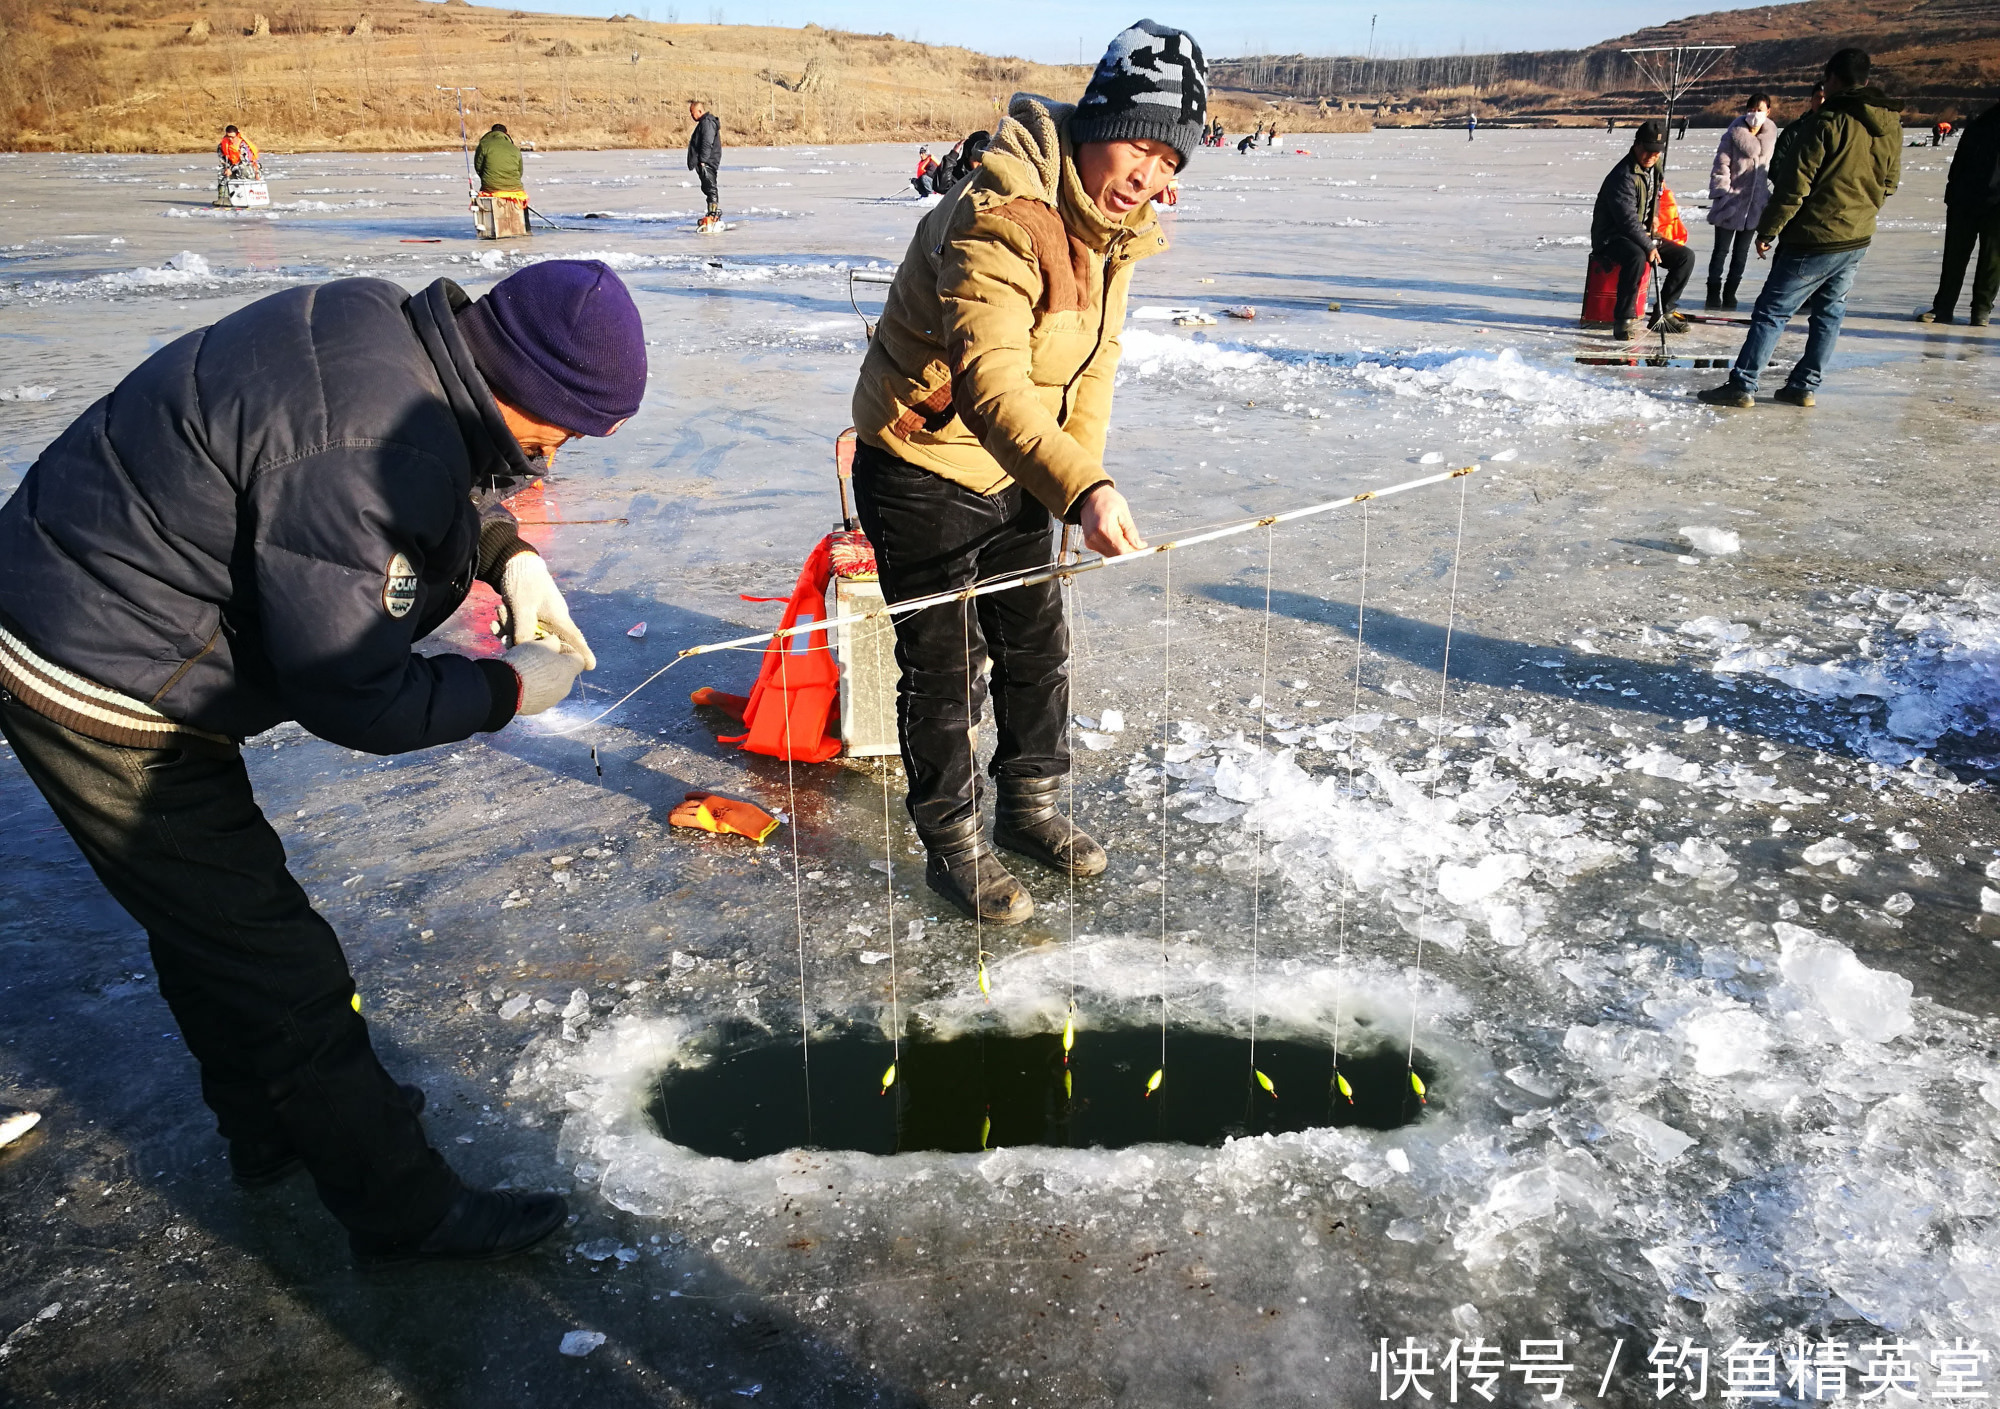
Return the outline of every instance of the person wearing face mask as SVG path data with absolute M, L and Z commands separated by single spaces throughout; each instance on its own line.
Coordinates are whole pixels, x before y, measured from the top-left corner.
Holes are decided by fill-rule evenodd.
M 860 373 L 852 405 L 860 442 L 853 472 L 861 523 L 874 547 L 882 588 L 890 603 L 1049 563 L 1058 521 L 1079 526 L 1090 550 L 1113 557 L 1145 546 L 1103 460 L 1133 265 L 1167 248 L 1152 203 L 1203 140 L 1207 76 L 1200 48 L 1188 34 L 1143 19 L 1114 38 L 1077 105 L 1016 94 L 978 172 L 921 221 L 896 277 Z M 985 841 L 971 735 L 990 687 L 973 669 L 989 658 L 996 741 L 988 771 L 997 792 L 994 838 L 1002 847 L 1075 877 L 1101 873 L 1106 853 L 1057 807 L 1067 756 L 1068 632 L 1058 586 L 1048 582 L 897 617 L 898 721 L 911 817 L 927 852 L 927 883 L 961 909 L 990 923 L 1021 923 L 1033 913 L 1033 900 Z
M 1741 113 L 1720 137 L 1709 180 L 1710 208 L 1706 219 L 1715 229 L 1715 242 L 1708 269 L 1706 307 L 1710 311 L 1737 309 L 1737 294 L 1755 238 L 1755 230 L 1770 196 L 1769 169 L 1778 134 L 1769 117 L 1770 101 L 1768 94 L 1753 93 Z
M 372 754 L 399 754 L 456 742 L 557 704 L 595 660 L 550 573 L 498 499 L 504 486 L 526 484 L 571 437 L 612 435 L 640 406 L 647 359 L 639 314 L 618 275 L 598 261 L 546 261 L 513 273 L 476 302 L 444 278 L 413 295 L 387 279 L 355 278 L 277 292 L 168 344 L 123 378 L 44 450 L 0 512 L 0 731 L 108 891 L 146 929 L 159 984 L 195 1060 L 238 1184 L 259 1188 L 306 1169 L 363 1266 L 508 1255 L 546 1237 L 566 1216 L 559 1196 L 468 1188 L 430 1145 L 419 1120 L 422 1092 L 395 1083 L 375 1055 L 339 939 L 287 868 L 284 844 L 256 802 L 240 748 L 245 739 L 292 719 L 327 741 Z M 512 645 L 496 659 L 414 649 L 460 607 L 476 578 L 502 595 Z

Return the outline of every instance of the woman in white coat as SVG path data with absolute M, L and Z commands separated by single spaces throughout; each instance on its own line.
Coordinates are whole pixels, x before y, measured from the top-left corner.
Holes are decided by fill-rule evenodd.
M 1715 227 L 1715 242 L 1708 270 L 1706 306 L 1709 310 L 1736 310 L 1736 296 L 1761 217 L 1771 194 L 1769 167 L 1778 132 L 1770 116 L 1770 98 L 1764 93 L 1751 94 L 1740 117 L 1733 120 L 1720 139 L 1710 176 L 1708 222 Z

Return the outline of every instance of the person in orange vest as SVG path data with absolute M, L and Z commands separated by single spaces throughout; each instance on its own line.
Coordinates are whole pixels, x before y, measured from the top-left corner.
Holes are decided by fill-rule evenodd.
M 1953 130 L 1953 125 L 1948 121 L 1940 120 L 1933 124 L 1931 135 L 1931 146 L 1935 148 L 1941 145 L 1943 141 L 1949 137 Z
M 928 146 L 920 146 L 916 167 L 916 172 L 911 183 L 920 197 L 927 197 L 935 192 L 935 174 L 939 169 L 939 165 L 929 152 Z
M 254 179 L 261 176 L 259 153 L 255 147 L 233 123 L 225 127 L 225 131 L 217 149 L 219 158 L 225 168 L 225 177 L 234 179 L 247 178 Z

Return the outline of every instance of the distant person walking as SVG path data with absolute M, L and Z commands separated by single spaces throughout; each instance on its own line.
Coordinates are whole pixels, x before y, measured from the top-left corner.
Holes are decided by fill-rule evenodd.
M 524 170 L 522 153 L 504 125 L 495 123 L 480 140 L 474 151 L 473 164 L 479 183 L 479 194 L 520 200 L 525 205 Z
M 1850 48 L 1837 51 L 1826 64 L 1824 105 L 1800 123 L 1800 135 L 1772 171 L 1773 194 L 1758 225 L 1757 250 L 1762 258 L 1776 245 L 1778 251 L 1753 311 L 1750 329 L 1727 382 L 1697 394 L 1705 404 L 1751 408 L 1761 373 L 1791 317 L 1805 306 L 1811 325 L 1805 349 L 1775 399 L 1799 407 L 1810 407 L 1842 327 L 1846 298 L 1875 231 L 1879 208 L 1895 190 L 1900 177 L 1901 104 L 1868 83 L 1871 61 L 1866 52 Z
M 1469 142 L 1475 139 L 1478 125 L 1477 114 L 1469 112 L 1466 119 L 1466 129 Z
M 1960 132 L 1960 146 L 1951 163 L 1944 198 L 1947 209 L 1940 284 L 1930 307 L 1917 315 L 1920 322 L 1951 324 L 1967 266 L 1977 245 L 1969 321 L 1974 326 L 1988 326 L 2000 283 L 2000 102 L 1988 108 Z
M 1676 140 L 1685 140 L 1689 124 L 1687 117 L 1683 116 L 1677 119 L 1675 135 Z
M 1615 133 L 1616 127 L 1616 119 L 1615 117 L 1606 119 L 1606 130 L 1607 134 Z
M 687 145 L 687 168 L 695 172 L 707 204 L 707 212 L 698 224 L 699 229 L 708 230 L 720 225 L 718 172 L 722 153 L 719 120 L 699 98 L 688 101 L 689 115 L 694 125 Z
M 1662 182 L 1659 164 L 1667 143 L 1664 124 L 1648 119 L 1636 129 L 1632 148 L 1606 176 L 1595 201 L 1591 234 L 1593 258 L 1620 270 L 1613 324 L 1613 338 L 1626 341 L 1632 337 L 1641 280 L 1650 264 L 1658 264 L 1666 274 L 1648 329 L 1670 333 L 1686 332 L 1688 324 L 1674 311 L 1694 266 L 1694 255 L 1685 245 L 1655 234 Z
M 1731 122 L 1720 138 L 1709 178 L 1710 208 L 1706 219 L 1715 229 L 1715 242 L 1708 269 L 1706 308 L 1712 311 L 1737 309 L 1736 297 L 1754 240 L 1756 228 L 1770 197 L 1769 166 L 1779 133 L 1769 117 L 1770 97 L 1762 92 L 1751 94 L 1741 115 Z

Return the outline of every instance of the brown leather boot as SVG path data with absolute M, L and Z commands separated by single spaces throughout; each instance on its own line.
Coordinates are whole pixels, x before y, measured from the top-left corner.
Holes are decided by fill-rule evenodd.
M 969 917 L 999 926 L 1023 923 L 1034 914 L 1034 900 L 986 843 L 977 814 L 963 822 L 934 833 L 919 833 L 927 852 L 926 881 L 932 889 L 955 905 Z
M 1096 876 L 1105 870 L 1109 860 L 1103 848 L 1057 809 L 1063 782 L 1063 778 L 1003 778 L 998 779 L 998 796 L 994 834 L 995 844 L 1039 861 L 1061 873 L 1082 877 Z

